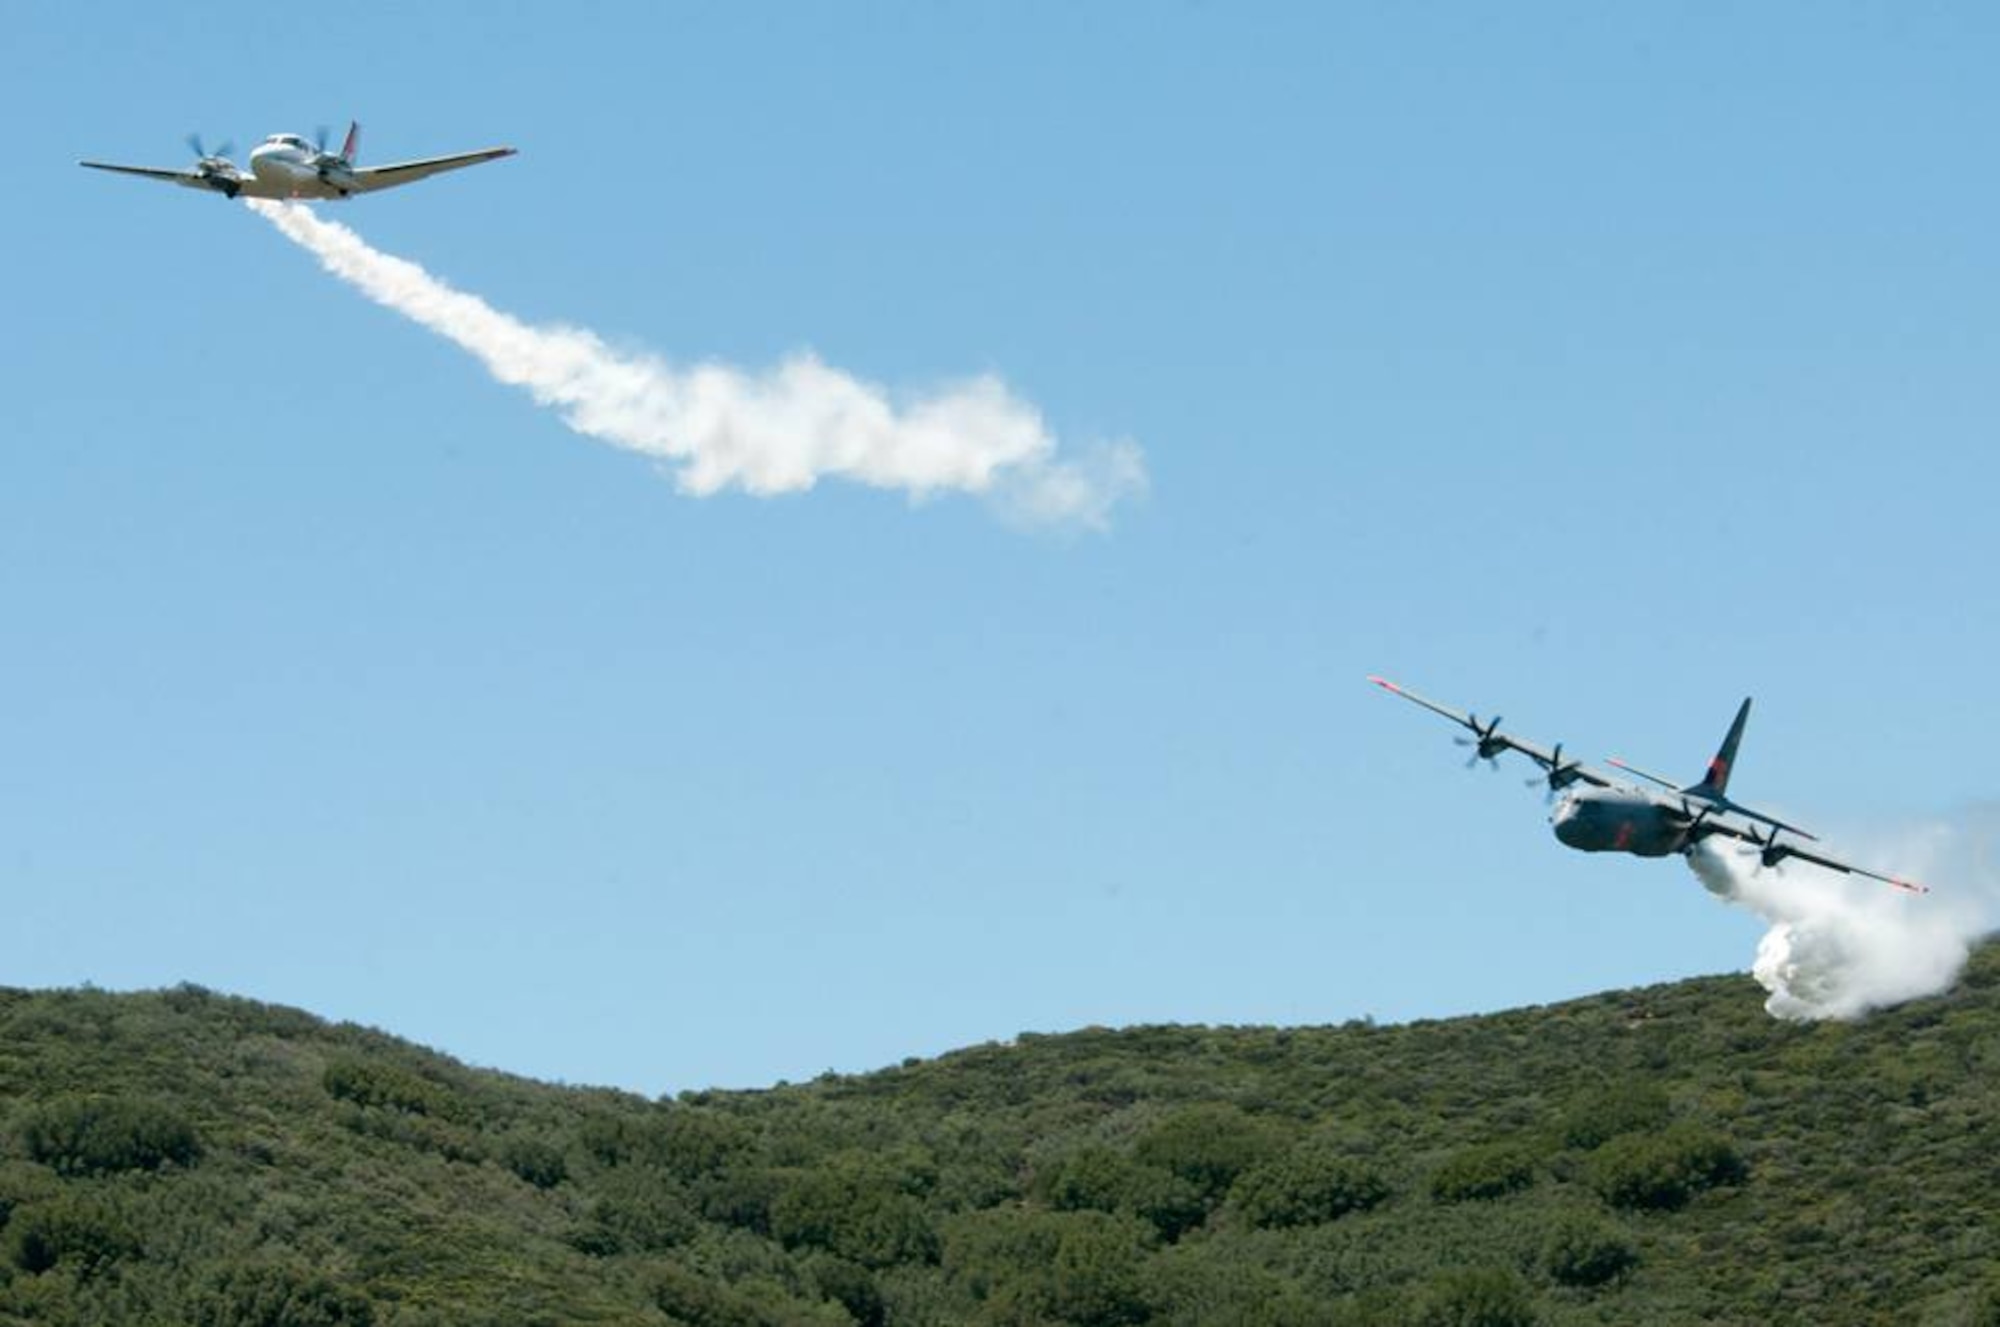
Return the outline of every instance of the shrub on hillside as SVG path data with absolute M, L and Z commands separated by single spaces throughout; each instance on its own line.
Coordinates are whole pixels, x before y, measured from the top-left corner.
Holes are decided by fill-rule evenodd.
M 1320 1224 L 1375 1206 L 1389 1196 L 1390 1186 L 1371 1165 L 1343 1154 L 1325 1142 L 1307 1143 L 1245 1172 L 1230 1190 L 1230 1205 L 1252 1225 L 1261 1228 L 1283 1228 Z
M 1434 1200 L 1450 1203 L 1495 1198 L 1528 1187 L 1535 1177 L 1535 1158 L 1526 1148 L 1514 1143 L 1494 1143 L 1463 1148 L 1448 1159 L 1431 1177 L 1430 1188 Z
M 1557 1218 L 1549 1227 L 1541 1246 L 1540 1263 L 1550 1278 L 1563 1285 L 1582 1287 L 1598 1286 L 1618 1278 L 1637 1263 L 1637 1253 L 1625 1235 L 1612 1224 L 1593 1214 L 1573 1211 Z
M 792 1177 L 770 1205 L 771 1233 L 788 1248 L 820 1248 L 866 1267 L 879 1269 L 902 1263 L 936 1261 L 938 1245 L 922 1203 L 902 1190 L 894 1174 L 871 1166 L 864 1160 L 849 1157 Z
M 742 1283 L 733 1285 L 712 1274 L 704 1274 L 678 1263 L 658 1264 L 647 1282 L 651 1300 L 677 1324 L 699 1327 L 853 1327 L 854 1317 L 836 1302 L 811 1303 L 789 1295 L 771 1284 Z
M 769 1327 L 769 1320 L 746 1298 L 726 1285 L 677 1264 L 666 1264 L 654 1274 L 650 1288 L 653 1302 L 675 1321 L 695 1327 Z
M 1682 1124 L 1655 1135 L 1628 1134 L 1610 1140 L 1591 1159 L 1590 1178 L 1602 1197 L 1613 1206 L 1631 1209 L 1672 1210 L 1684 1205 L 1695 1193 L 1718 1185 L 1741 1182 L 1748 1170 L 1732 1144 L 1718 1134 Z
M 360 1292 L 343 1287 L 325 1275 L 297 1266 L 280 1263 L 257 1263 L 229 1268 L 210 1277 L 190 1299 L 186 1320 L 193 1327 L 373 1327 L 375 1316 L 372 1302 Z
M 1173 1240 L 1203 1221 L 1206 1212 L 1202 1194 L 1193 1183 L 1158 1166 L 1144 1164 L 1104 1146 L 1089 1146 L 1078 1150 L 1036 1182 L 1035 1191 L 1050 1207 L 1060 1211 L 1094 1211 L 1132 1214 L 1151 1223 L 1164 1239 Z
M 751 1167 L 728 1171 L 699 1181 L 691 1191 L 705 1220 L 746 1230 L 759 1235 L 769 1235 L 771 1228 L 771 1208 L 786 1185 L 784 1174 L 768 1169 Z
M 1147 1224 L 1132 1217 L 1091 1211 L 1057 1213 L 1019 1208 L 1000 1208 L 949 1219 L 942 1266 L 948 1277 L 964 1292 L 987 1307 L 979 1322 L 1035 1324 L 1065 1323 L 1115 1327 L 1148 1320 L 1152 1313 L 1144 1259 L 1154 1233 Z
M 143 1098 L 60 1097 L 28 1112 L 19 1132 L 28 1156 L 65 1175 L 75 1176 L 158 1169 L 166 1164 L 191 1165 L 201 1154 L 196 1130 L 180 1112 L 167 1104 Z
M 1590 1151 L 1623 1134 L 1656 1132 L 1666 1127 L 1671 1117 L 1671 1106 L 1665 1090 L 1655 1083 L 1641 1080 L 1623 1080 L 1603 1085 L 1578 1097 L 1562 1115 L 1559 1130 L 1564 1146 Z
M 517 1136 L 508 1140 L 501 1148 L 501 1159 L 504 1165 L 519 1178 L 539 1189 L 550 1189 L 563 1182 L 568 1176 L 566 1159 L 561 1149 L 541 1139 Z
M 461 1113 L 453 1109 L 455 1103 L 443 1087 L 415 1073 L 396 1066 L 356 1056 L 337 1058 L 325 1067 L 321 1084 L 332 1097 L 361 1106 L 387 1108 L 414 1114 L 450 1119 Z
M 748 1146 L 752 1138 L 743 1124 L 722 1114 L 677 1105 L 665 1108 L 652 1124 L 648 1140 L 648 1159 L 684 1180 L 691 1180 L 720 1171 L 732 1158 Z
M 752 1140 L 744 1125 L 713 1110 L 675 1104 L 639 1113 L 595 1116 L 585 1122 L 578 1134 L 585 1150 L 602 1165 L 642 1164 L 660 1169 L 689 1182 L 717 1172 Z
M 5 1230 L 7 1261 L 25 1273 L 40 1274 L 65 1263 L 75 1266 L 81 1276 L 93 1275 L 120 1259 L 136 1255 L 140 1248 L 134 1232 L 118 1213 L 102 1201 L 82 1195 L 65 1194 L 15 1210 Z
M 1060 1162 L 1036 1174 L 1031 1191 L 1050 1207 L 1060 1211 L 1098 1210 L 1116 1211 L 1126 1204 L 1134 1172 L 1140 1168 L 1137 1163 L 1114 1149 L 1100 1145 L 1087 1145 L 1066 1156 Z
M 4 1230 L 13 1212 L 34 1202 L 51 1198 L 63 1191 L 63 1185 L 45 1167 L 24 1161 L 0 1160 L 0 1232 Z
M 489 1158 L 488 1140 L 475 1129 L 432 1116 L 391 1109 L 350 1107 L 337 1117 L 343 1126 L 360 1136 L 378 1139 L 422 1153 L 434 1154 L 449 1161 L 477 1165 Z
M 602 1187 L 586 1219 L 570 1237 L 572 1246 L 597 1257 L 625 1253 L 652 1253 L 674 1248 L 691 1240 L 699 1232 L 699 1219 L 678 1188 L 669 1178 L 638 1171 L 620 1171 Z
M 1281 1272 L 1254 1264 L 1224 1241 L 1189 1241 L 1150 1259 L 1145 1266 L 1146 1292 L 1152 1315 L 1149 1321 L 1161 1327 L 1309 1327 L 1334 1327 L 1347 1321 L 1322 1293 L 1313 1294 Z
M 888 1311 L 880 1289 L 873 1274 L 856 1264 L 832 1255 L 820 1254 L 811 1256 L 806 1266 L 813 1285 L 824 1298 L 842 1306 L 860 1327 L 885 1327 Z
M 1194 1186 L 1206 1202 L 1215 1203 L 1244 1171 L 1270 1158 L 1282 1144 L 1275 1127 L 1226 1103 L 1204 1103 L 1178 1109 L 1164 1117 L 1139 1137 L 1133 1154 L 1136 1160 L 1174 1173 Z
M 1532 1327 L 1537 1318 L 1532 1297 L 1518 1274 L 1499 1267 L 1480 1267 L 1448 1271 L 1433 1278 L 1420 1299 L 1413 1321 L 1416 1327 Z
M 1045 1271 L 1051 1264 L 1071 1216 L 1012 1206 L 951 1216 L 943 1224 L 941 1264 L 946 1275 L 976 1300 L 987 1300 L 1003 1293 L 1008 1287 Z
M 1055 1316 L 1078 1327 L 1120 1327 L 1145 1321 L 1150 1313 L 1143 1288 L 1141 1227 L 1133 1222 L 1096 1213 L 1079 1213 L 1069 1218 L 1057 1248 L 1053 1267 L 1051 1308 Z

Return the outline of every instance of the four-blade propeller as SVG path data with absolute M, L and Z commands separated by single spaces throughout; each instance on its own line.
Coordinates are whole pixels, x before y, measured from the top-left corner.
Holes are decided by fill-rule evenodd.
M 1498 767 L 1497 757 L 1510 749 L 1507 738 L 1497 735 L 1501 719 L 1498 715 L 1482 727 L 1475 714 L 1468 716 L 1467 725 L 1475 736 L 1471 737 L 1462 736 L 1454 738 L 1454 744 L 1473 749 L 1466 762 L 1466 768 L 1470 769 L 1483 759 L 1487 762 L 1490 769 L 1497 771 Z
M 1580 777 L 1583 767 L 1582 762 L 1573 760 L 1565 761 L 1563 757 L 1563 744 L 1559 740 L 1553 746 L 1545 772 L 1527 779 L 1524 786 L 1531 787 L 1541 786 L 1545 787 L 1544 804 L 1553 803 L 1557 795 Z
M 1782 875 L 1782 863 L 1795 852 L 1794 848 L 1778 843 L 1780 830 L 1774 826 L 1767 835 L 1761 836 L 1753 825 L 1746 835 L 1748 842 L 1737 850 L 1740 856 L 1758 858 L 1758 869 L 1776 870 Z

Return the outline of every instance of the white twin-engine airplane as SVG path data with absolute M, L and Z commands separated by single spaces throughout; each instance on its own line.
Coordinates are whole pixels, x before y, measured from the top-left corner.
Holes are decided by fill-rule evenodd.
M 81 166 L 144 177 L 215 192 L 229 198 L 333 200 L 403 185 L 440 173 L 513 155 L 516 149 L 503 147 L 372 167 L 354 165 L 360 126 L 352 121 L 339 153 L 326 150 L 326 131 L 322 128 L 312 142 L 297 134 L 274 134 L 251 151 L 247 173 L 231 162 L 227 143 L 210 154 L 197 134 L 187 140 L 198 158 L 192 170 L 177 170 L 81 161 Z

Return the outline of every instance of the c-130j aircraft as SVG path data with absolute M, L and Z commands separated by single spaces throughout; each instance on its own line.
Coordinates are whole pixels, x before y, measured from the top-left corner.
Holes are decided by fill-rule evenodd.
M 1552 797 L 1561 796 L 1550 817 L 1554 833 L 1564 845 L 1586 852 L 1618 851 L 1644 857 L 1688 854 L 1712 836 L 1736 839 L 1767 869 L 1793 857 L 1834 871 L 1866 877 L 1912 893 L 1926 893 L 1928 888 L 1904 877 L 1880 874 L 1779 838 L 1781 833 L 1816 842 L 1815 835 L 1728 798 L 1727 788 L 1752 701 L 1745 699 L 1702 780 L 1686 787 L 1613 758 L 1607 764 L 1667 791 L 1662 792 L 1618 779 L 1564 756 L 1560 742 L 1550 749 L 1501 731 L 1499 716 L 1482 723 L 1477 716 L 1434 702 L 1380 676 L 1368 680 L 1467 729 L 1471 736 L 1455 739 L 1473 750 L 1467 767 L 1483 758 L 1497 767 L 1497 756 L 1513 750 L 1529 757 L 1544 773 L 1530 783 L 1545 783 Z

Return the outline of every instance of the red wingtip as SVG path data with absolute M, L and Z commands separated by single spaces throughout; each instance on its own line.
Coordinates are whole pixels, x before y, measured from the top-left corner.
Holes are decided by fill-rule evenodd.
M 1401 688 L 1394 683 L 1378 675 L 1368 675 L 1368 681 L 1393 692 L 1401 694 Z
M 1622 769 L 1627 767 L 1621 759 L 1614 757 L 1606 759 L 1606 764 Z
M 1895 887 L 1916 894 L 1926 894 L 1931 891 L 1925 886 L 1913 881 L 1897 878 L 1888 882 Z

